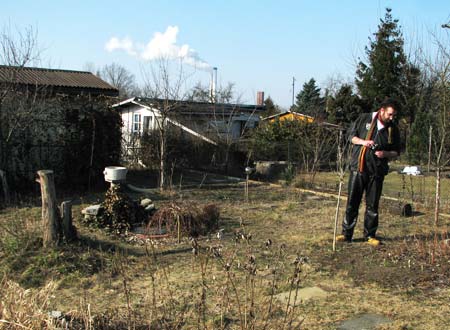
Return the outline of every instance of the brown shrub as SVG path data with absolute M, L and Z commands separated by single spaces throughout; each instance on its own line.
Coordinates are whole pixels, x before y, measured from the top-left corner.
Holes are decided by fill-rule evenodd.
M 172 236 L 178 236 L 178 223 L 180 226 L 181 234 L 196 237 L 200 235 L 204 235 L 218 228 L 218 223 L 220 215 L 220 212 L 218 208 L 215 204 L 209 204 L 204 206 L 200 206 L 192 203 L 183 202 L 181 203 L 172 203 L 158 209 L 151 219 L 147 227 L 147 231 L 150 231 L 150 228 L 155 227 L 161 228 L 165 227 L 168 233 Z

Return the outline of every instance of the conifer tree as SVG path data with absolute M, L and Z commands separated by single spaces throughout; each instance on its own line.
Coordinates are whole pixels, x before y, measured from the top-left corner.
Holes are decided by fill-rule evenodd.
M 264 104 L 266 109 L 261 115 L 262 118 L 267 117 L 280 113 L 280 109 L 279 109 L 278 105 L 275 104 L 270 96 L 264 100 Z
M 294 111 L 298 112 L 315 117 L 321 114 L 322 110 L 322 106 L 323 100 L 320 96 L 320 88 L 316 86 L 316 82 L 314 78 L 312 78 L 304 84 L 302 90 L 297 94 L 296 99 L 296 103 L 294 107 Z
M 386 8 L 385 19 L 380 19 L 380 23 L 378 27 L 378 31 L 374 33 L 375 39 L 370 39 L 370 45 L 365 48 L 368 63 L 360 61 L 357 68 L 356 75 L 356 86 L 363 101 L 369 107 L 368 111 L 372 110 L 387 96 L 394 97 L 401 100 L 401 96 L 402 82 L 404 79 L 405 66 L 407 62 L 403 49 L 404 43 L 403 36 L 397 19 L 392 19 L 391 8 Z
M 328 121 L 338 123 L 349 123 L 354 121 L 360 113 L 364 112 L 363 111 L 359 97 L 355 94 L 353 92 L 352 86 L 348 84 L 343 84 L 333 97 L 332 96 L 329 105 L 329 114 Z

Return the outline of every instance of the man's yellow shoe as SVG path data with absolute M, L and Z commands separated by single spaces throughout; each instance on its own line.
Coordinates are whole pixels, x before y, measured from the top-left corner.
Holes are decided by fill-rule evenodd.
M 336 241 L 339 242 L 346 242 L 350 243 L 351 242 L 351 238 L 350 238 L 346 236 L 341 234 L 341 235 L 336 236 Z
M 372 237 L 369 237 L 367 241 L 367 245 L 368 244 L 372 246 L 379 246 L 381 244 L 380 240 L 377 239 Z

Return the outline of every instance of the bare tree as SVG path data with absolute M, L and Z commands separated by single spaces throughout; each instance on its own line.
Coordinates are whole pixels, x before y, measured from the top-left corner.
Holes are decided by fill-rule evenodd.
M 168 125 L 176 109 L 186 97 L 186 92 L 184 87 L 189 75 L 184 71 L 182 58 L 179 62 L 175 62 L 167 57 L 161 57 L 156 60 L 147 68 L 143 68 L 144 87 L 143 90 L 144 96 L 150 100 L 148 106 L 153 112 L 159 136 L 159 156 L 160 160 L 159 173 L 159 186 L 162 191 L 165 187 L 166 183 L 166 172 L 167 168 L 166 163 L 167 152 L 166 148 L 167 144 L 168 129 Z
M 222 144 L 224 169 L 228 170 L 229 159 L 233 146 L 238 146 L 244 140 L 248 130 L 254 127 L 254 124 L 257 120 L 257 107 L 245 110 L 245 115 L 243 115 L 241 100 L 241 95 L 236 93 L 234 83 L 229 82 L 224 86 L 216 86 L 213 97 L 208 86 L 197 83 L 190 92 L 188 99 L 197 102 L 210 102 L 211 104 L 213 119 L 209 121 L 207 130 L 212 138 Z
M 292 153 L 293 158 L 299 162 L 300 170 L 309 177 L 309 184 L 313 184 L 316 175 L 322 164 L 329 163 L 333 160 L 336 153 L 336 143 L 338 142 L 336 138 L 337 126 L 325 123 L 317 122 L 308 123 L 298 120 L 285 127 L 290 127 L 292 136 L 288 144 L 288 160 L 290 159 Z
M 439 216 L 441 193 L 441 178 L 444 167 L 450 164 L 450 118 L 449 114 L 450 108 L 450 52 L 448 40 L 443 42 L 435 38 L 437 47 L 437 54 L 436 59 L 433 63 L 427 62 L 426 64 L 434 78 L 433 91 L 433 108 L 436 118 L 436 129 L 433 137 L 434 147 L 436 175 L 435 205 L 434 220 L 436 225 L 438 224 Z
M 33 123 L 36 116 L 42 108 L 39 103 L 39 99 L 38 88 L 30 89 L 24 89 L 19 85 L 17 81 L 21 71 L 27 66 L 35 64 L 39 62 L 41 52 L 37 45 L 37 31 L 31 26 L 27 27 L 23 30 L 13 29 L 10 25 L 6 25 L 0 32 L 0 65 L 8 66 L 7 67 L 0 82 L 0 170 L 8 170 L 7 164 L 10 157 L 9 148 L 12 142 L 13 137 L 18 135 Z
M 135 93 L 136 89 L 135 76 L 129 71 L 124 67 L 117 63 L 113 63 L 108 65 L 103 66 L 99 71 L 100 77 L 118 89 L 120 97 L 129 97 Z
M 83 66 L 83 70 L 89 72 L 90 72 L 100 77 L 100 71 L 93 62 L 87 61 Z
M 13 29 L 10 25 L 5 25 L 0 33 L 0 64 L 22 68 L 28 65 L 39 62 L 41 52 L 38 47 L 37 42 L 37 30 L 31 26 L 26 27 L 24 30 Z

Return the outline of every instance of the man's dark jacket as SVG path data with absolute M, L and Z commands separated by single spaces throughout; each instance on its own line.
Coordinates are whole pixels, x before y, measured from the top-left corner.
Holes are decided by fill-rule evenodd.
M 374 151 L 378 150 L 391 151 L 395 151 L 400 155 L 400 135 L 399 130 L 396 124 L 391 122 L 387 124 L 382 128 L 378 129 L 379 124 L 377 122 L 375 125 L 374 131 L 370 140 L 373 140 L 376 146 L 373 150 L 371 149 L 367 150 L 365 157 L 364 171 L 373 176 L 383 176 L 387 174 L 389 170 L 388 162 L 388 158 L 379 158 L 375 155 Z M 365 140 L 372 121 L 374 113 L 365 113 L 360 115 L 351 127 L 348 133 L 349 142 L 355 136 Z M 360 151 L 363 146 L 359 145 L 353 145 L 350 166 L 350 171 L 358 171 L 358 162 Z M 391 127 L 391 141 L 389 141 L 389 127 Z

